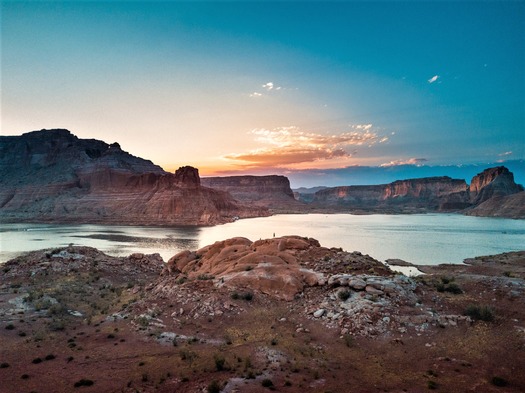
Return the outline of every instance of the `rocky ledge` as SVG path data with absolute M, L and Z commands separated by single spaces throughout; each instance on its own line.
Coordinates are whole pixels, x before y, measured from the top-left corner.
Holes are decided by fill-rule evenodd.
M 523 349 L 525 345 L 525 252 L 475 258 L 466 264 L 419 267 L 427 274 L 413 278 L 397 274 L 369 256 L 321 246 L 315 239 L 292 236 L 254 241 L 242 238 L 228 239 L 198 250 L 179 253 L 166 264 L 156 255 L 134 254 L 126 258 L 115 258 L 88 247 L 69 247 L 31 252 L 0 266 L 0 374 L 3 392 L 35 391 L 44 392 L 69 392 L 80 386 L 85 392 L 266 392 L 269 388 L 288 392 L 405 391 L 414 393 L 434 389 L 445 391 L 521 392 L 525 389 Z

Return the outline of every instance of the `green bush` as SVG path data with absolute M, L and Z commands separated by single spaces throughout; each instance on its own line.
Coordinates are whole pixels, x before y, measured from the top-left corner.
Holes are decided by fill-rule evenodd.
M 479 320 L 487 322 L 493 321 L 495 317 L 493 309 L 489 306 L 469 305 L 465 311 L 464 314 L 470 317 L 474 320 Z

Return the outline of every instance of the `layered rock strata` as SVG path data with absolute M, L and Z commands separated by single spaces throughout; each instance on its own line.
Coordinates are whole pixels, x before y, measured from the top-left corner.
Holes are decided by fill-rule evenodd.
M 201 186 L 198 169 L 190 167 L 182 167 L 174 173 L 169 173 L 151 162 L 134 156 L 122 150 L 117 143 L 111 145 L 101 141 L 79 139 L 66 130 L 44 130 L 24 134 L 20 136 L 0 137 L 0 221 L 9 221 L 100 223 L 148 225 L 210 225 L 229 222 L 237 218 L 260 216 L 270 214 L 263 207 L 249 208 L 241 204 L 226 192 Z
M 273 175 L 267 176 L 237 176 L 215 177 L 205 177 L 201 179 L 202 184 L 208 187 L 228 192 L 237 200 L 253 205 L 269 207 L 270 209 L 280 211 L 301 206 L 302 204 L 295 200 L 293 191 L 290 187 L 290 183 L 288 178 L 284 176 Z

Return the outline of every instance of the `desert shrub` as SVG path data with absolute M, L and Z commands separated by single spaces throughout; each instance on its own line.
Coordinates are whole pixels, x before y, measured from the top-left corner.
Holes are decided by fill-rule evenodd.
M 508 385 L 508 381 L 501 377 L 496 376 L 492 378 L 491 383 L 495 386 L 500 387 L 504 387 Z
M 5 328 L 7 330 L 14 330 L 15 328 L 15 326 L 11 323 L 10 323 L 6 325 Z
M 56 356 L 53 354 L 48 354 L 44 359 L 47 361 L 56 359 Z
M 0 368 L 6 368 L 10 367 L 9 363 L 5 362 L 4 362 L 0 364 Z
M 465 311 L 464 314 L 470 317 L 474 320 L 479 320 L 489 322 L 493 321 L 495 317 L 493 309 L 489 306 L 469 305 Z
M 50 330 L 53 331 L 61 331 L 65 329 L 65 324 L 64 320 L 60 319 L 56 319 L 54 318 L 48 325 Z
M 459 286 L 455 283 L 451 283 L 446 286 L 445 287 L 445 291 L 454 294 L 459 294 L 463 293 L 463 292 Z
M 353 336 L 349 334 L 347 334 L 343 336 L 343 340 L 344 340 L 346 346 L 350 348 L 354 346 L 355 344 L 355 340 Z
M 253 293 L 248 292 L 243 295 L 243 299 L 247 301 L 251 301 L 253 298 Z
M 427 384 L 428 389 L 433 390 L 437 389 L 438 385 L 435 381 L 431 380 L 429 380 Z
M 351 294 L 350 291 L 346 290 L 342 290 L 338 292 L 338 297 L 341 301 L 345 301 L 349 298 Z
M 210 280 L 214 279 L 214 276 L 205 274 L 202 274 L 198 275 L 197 279 L 200 280 Z
M 225 362 L 225 358 L 219 355 L 215 355 L 214 357 L 215 365 L 217 371 L 221 371 L 224 370 Z
M 94 384 L 94 381 L 93 381 L 89 379 L 82 379 L 74 383 L 74 387 L 91 386 Z
M 23 374 L 21 377 L 21 379 L 25 379 L 23 380 L 28 379 L 31 377 L 27 374 Z
M 267 378 L 262 380 L 261 384 L 263 387 L 267 387 L 269 388 L 273 386 L 273 382 L 269 379 L 268 380 Z
M 207 390 L 207 392 L 210 393 L 220 393 L 221 389 L 219 382 L 215 380 L 214 380 L 208 385 Z
M 238 300 L 240 297 L 239 293 L 235 292 L 234 292 L 230 295 L 231 299 L 235 300 Z
M 42 359 L 40 358 L 36 358 L 32 360 L 33 365 L 34 364 L 38 364 L 42 362 Z
M 436 290 L 439 292 L 448 292 L 454 294 L 459 294 L 463 293 L 463 292 L 459 286 L 454 282 L 454 278 L 444 277 L 442 277 L 440 282 L 435 283 Z
M 143 373 L 142 376 L 142 382 L 147 382 L 149 379 L 149 377 L 147 373 Z

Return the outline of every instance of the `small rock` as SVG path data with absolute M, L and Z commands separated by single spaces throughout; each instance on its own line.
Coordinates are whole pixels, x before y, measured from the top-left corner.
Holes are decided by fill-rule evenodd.
M 322 317 L 325 312 L 325 310 L 323 309 L 320 309 L 316 310 L 313 314 L 313 315 L 315 318 L 319 318 Z
M 367 293 L 371 294 L 372 295 L 376 295 L 380 296 L 384 294 L 385 293 L 381 290 L 375 288 L 369 285 L 367 285 L 365 289 Z

